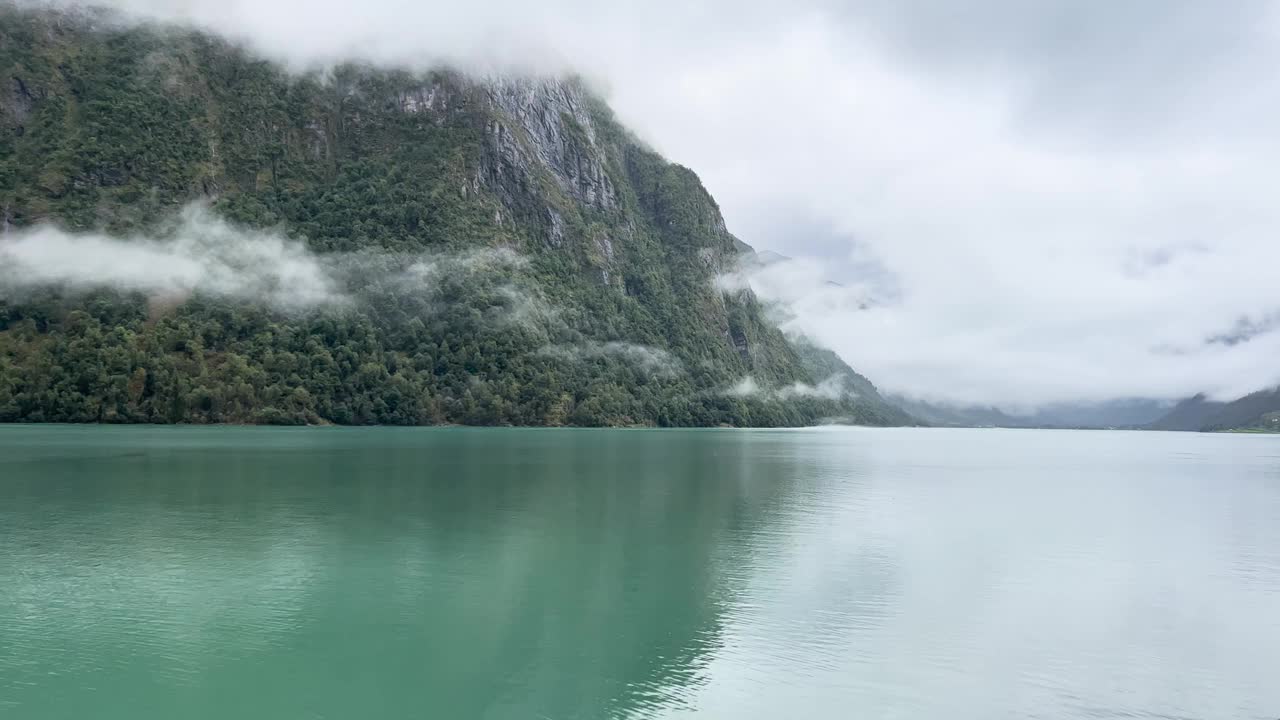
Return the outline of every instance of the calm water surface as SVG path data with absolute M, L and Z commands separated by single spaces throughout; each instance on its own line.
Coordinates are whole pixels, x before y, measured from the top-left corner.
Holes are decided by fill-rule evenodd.
M 1280 436 L 976 430 L 650 431 L 37 427 L 0 426 L 0 717 L 16 720 L 290 719 L 911 718 L 1062 718 L 1274 719 L 1280 716 Z

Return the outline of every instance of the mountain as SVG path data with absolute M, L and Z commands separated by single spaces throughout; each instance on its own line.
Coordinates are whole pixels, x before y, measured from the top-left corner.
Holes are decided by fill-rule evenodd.
M 1028 414 L 1011 414 L 994 407 L 970 406 L 953 406 L 927 402 L 894 395 L 889 398 L 891 402 L 912 415 L 933 425 L 961 427 L 1054 428 L 1140 428 L 1160 417 L 1168 411 L 1167 404 L 1152 400 L 1140 399 L 1123 399 L 1092 403 L 1057 403 L 1048 405 Z
M 1153 400 L 1136 398 L 1084 403 L 1054 403 L 1041 408 L 1026 418 L 1037 426 L 1072 428 L 1139 428 L 1160 418 L 1169 410 L 1169 403 Z
M 1183 431 L 1268 430 L 1280 430 L 1280 389 L 1272 389 L 1253 393 L 1231 402 L 1210 401 L 1202 395 L 1195 396 L 1179 403 L 1165 416 L 1150 425 L 1149 429 Z
M 841 389 L 847 391 L 856 398 L 861 406 L 873 412 L 875 416 L 890 425 L 920 425 L 921 421 L 881 395 L 872 382 L 852 369 L 834 351 L 821 347 L 806 337 L 799 337 L 792 340 L 802 365 L 811 377 L 826 378 L 826 382 L 837 381 Z
M 888 401 L 911 416 L 931 425 L 942 427 L 996 427 L 1019 428 L 1032 426 L 1020 418 L 1007 414 L 995 407 L 969 406 L 961 406 L 930 402 L 896 394 L 889 396 Z
M 322 73 L 293 74 L 215 37 L 180 28 L 130 25 L 102 12 L 33 10 L 0 4 L 0 334 L 0 421 L 748 426 L 805 425 L 836 417 L 873 425 L 906 419 L 834 355 L 815 363 L 769 322 L 752 292 L 720 290 L 714 280 L 752 250 L 728 232 L 717 205 L 691 170 L 668 162 L 631 135 L 583 82 L 573 79 L 475 78 L 445 69 L 420 74 L 347 64 Z M 829 375 L 850 378 L 859 390 L 845 392 Z
M 1209 421 L 1202 429 L 1209 431 L 1255 429 L 1280 430 L 1280 389 L 1271 389 L 1253 393 L 1226 404 L 1211 417 Z
M 1149 429 L 1171 431 L 1199 431 L 1211 422 L 1212 418 L 1225 407 L 1225 403 L 1208 400 L 1204 395 L 1197 395 L 1178 403 L 1164 416 L 1149 425 Z

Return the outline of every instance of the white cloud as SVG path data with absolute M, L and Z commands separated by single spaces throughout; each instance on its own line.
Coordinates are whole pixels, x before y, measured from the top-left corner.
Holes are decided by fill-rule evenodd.
M 675 155 L 694 158 L 730 218 L 750 242 L 752 221 L 782 206 L 827 219 L 848 245 L 834 260 L 846 265 L 848 253 L 871 254 L 890 272 L 899 297 L 887 297 L 856 277 L 830 275 L 830 257 L 764 269 L 751 283 L 763 296 L 789 303 L 795 328 L 816 337 L 886 389 L 954 401 L 1018 405 L 1124 396 L 1179 397 L 1202 390 L 1226 397 L 1280 381 L 1274 360 L 1280 337 L 1264 335 L 1234 347 L 1206 346 L 1204 340 L 1234 327 L 1240 317 L 1273 313 L 1280 300 L 1274 274 L 1280 246 L 1270 238 L 1280 222 L 1269 188 L 1280 159 L 1269 137 L 1206 136 L 1142 147 L 1100 144 L 1092 135 L 1071 139 L 1019 125 L 1018 93 L 989 77 L 963 84 L 925 74 L 864 51 L 849 52 L 826 28 L 814 27 L 757 54 L 753 63 L 727 57 L 688 83 L 691 109 L 670 119 L 667 136 L 689 140 Z M 743 108 L 755 103 L 744 124 L 729 123 L 696 135 L 699 119 L 719 107 Z M 807 241 L 780 234 L 770 238 L 785 253 Z M 813 68 L 842 69 L 839 82 Z M 842 289 L 823 284 L 827 279 L 853 286 Z
M 292 310 L 346 302 L 325 264 L 299 243 L 273 233 L 240 229 L 214 216 L 205 206 L 193 205 L 183 211 L 171 236 L 160 238 L 138 236 L 123 238 L 95 233 L 70 233 L 48 224 L 0 236 L 0 298 L 40 286 L 59 286 L 74 290 L 109 287 L 168 297 L 184 297 L 194 292 L 262 301 L 280 309 Z
M 605 342 L 585 341 L 572 345 L 559 344 L 546 346 L 539 350 L 540 354 L 567 362 L 581 362 L 598 358 L 617 358 L 655 377 L 669 378 L 682 374 L 684 369 L 678 358 L 659 348 L 623 342 Z
M 414 254 L 366 250 L 354 253 L 312 253 L 303 243 L 280 234 L 238 226 L 216 216 L 204 203 L 188 205 L 154 235 L 115 236 L 95 232 L 73 233 L 48 224 L 0 235 L 0 299 L 21 299 L 34 289 L 54 286 L 71 292 L 108 288 L 145 293 L 159 307 L 177 305 L 196 293 L 271 306 L 274 310 L 294 312 L 322 308 L 364 307 L 375 311 L 389 304 L 404 313 L 425 317 L 436 314 L 447 302 L 440 296 L 445 285 L 492 283 L 492 303 L 482 318 L 490 322 L 520 326 L 543 333 L 556 322 L 558 313 L 521 274 L 528 261 L 510 248 L 477 248 L 453 254 Z
M 834 375 L 820 382 L 817 386 L 799 382 L 775 388 L 763 387 L 752 376 L 745 376 L 723 392 L 726 396 L 741 398 L 755 398 L 784 401 L 800 398 L 809 398 L 835 400 L 856 397 L 856 393 L 849 389 L 844 378 L 838 375 Z

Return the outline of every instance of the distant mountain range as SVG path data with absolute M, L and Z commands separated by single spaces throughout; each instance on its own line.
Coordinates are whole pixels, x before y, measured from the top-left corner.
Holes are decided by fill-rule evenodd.
M 1013 414 L 992 406 L 956 406 L 922 401 L 899 395 L 887 395 L 887 399 L 914 417 L 931 425 L 945 427 L 1068 428 L 1112 428 L 1204 432 L 1241 431 L 1280 431 L 1280 388 L 1256 392 L 1231 402 L 1213 401 L 1200 394 L 1170 406 L 1167 402 L 1145 399 L 1127 399 L 1096 403 L 1066 403 L 1047 406 L 1025 415 Z
M 1123 399 L 1097 403 L 1059 403 L 1046 406 L 1028 414 L 1013 414 L 992 406 L 959 406 L 928 402 L 893 394 L 889 399 L 914 417 L 935 426 L 970 427 L 1047 428 L 1140 428 L 1161 418 L 1168 410 L 1167 403 L 1146 399 Z

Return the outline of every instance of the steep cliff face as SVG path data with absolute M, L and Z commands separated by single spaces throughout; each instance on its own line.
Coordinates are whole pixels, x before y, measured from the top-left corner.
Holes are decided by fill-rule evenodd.
M 603 143 L 597 137 L 596 122 L 588 108 L 588 100 L 580 85 L 559 81 L 514 80 L 498 77 L 487 84 L 487 91 L 494 110 L 503 117 L 491 121 L 489 128 L 497 153 L 512 176 L 526 180 L 534 177 L 536 164 L 547 171 L 561 192 L 586 207 L 605 212 L 616 210 L 620 204 L 617 191 L 605 167 Z
M 9 238 L 53 222 L 68 232 L 175 239 L 174 214 L 191 202 L 203 202 L 238 229 L 271 228 L 305 244 L 349 301 L 340 315 L 325 307 L 287 315 L 248 298 L 216 296 L 197 284 L 176 295 L 93 283 L 3 295 L 0 307 L 0 418 L 42 420 L 450 422 L 541 424 L 803 424 L 834 415 L 883 424 L 898 417 L 849 393 L 747 396 L 725 390 L 746 376 L 764 388 L 821 383 L 746 291 L 723 292 L 713 282 L 744 251 L 693 172 L 667 162 L 620 127 L 604 103 L 577 80 L 470 78 L 448 71 L 419 74 L 346 66 L 317 75 L 295 76 L 213 38 L 183 30 L 127 28 L 95 16 L 23 11 L 0 5 L 0 75 L 11 81 L 0 97 L 0 206 Z M 423 265 L 436 268 L 428 286 L 389 280 Z M 94 341 L 119 355 L 109 364 L 85 350 Z M 502 262 L 476 262 L 477 253 L 501 253 Z

